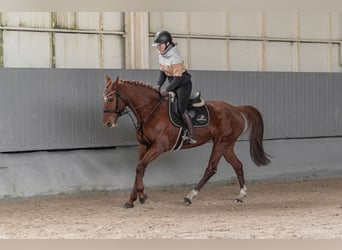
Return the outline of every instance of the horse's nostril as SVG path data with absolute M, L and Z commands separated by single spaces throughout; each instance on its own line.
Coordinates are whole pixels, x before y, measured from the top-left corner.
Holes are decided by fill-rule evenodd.
M 111 125 L 111 123 L 109 122 L 105 122 L 104 121 L 103 126 L 108 127 L 112 126 Z

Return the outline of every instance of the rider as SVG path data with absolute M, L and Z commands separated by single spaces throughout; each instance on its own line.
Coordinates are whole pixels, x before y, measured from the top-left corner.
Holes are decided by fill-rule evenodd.
M 177 48 L 176 47 L 176 43 L 173 42 L 171 34 L 167 31 L 160 31 L 156 33 L 154 43 L 151 45 L 157 48 L 159 53 L 160 75 L 155 87 L 159 92 L 167 77 L 168 78 L 169 84 L 166 90 L 167 92 L 171 91 L 176 93 L 178 101 L 178 109 L 181 116 L 185 125 L 189 132 L 188 136 L 183 137 L 186 143 L 194 144 L 198 142 L 194 139 L 193 140 L 194 134 L 191 119 L 189 115 L 186 110 L 186 108 L 188 105 L 192 89 L 192 85 L 191 76 L 187 71 L 184 65 L 184 63 Z M 162 95 L 166 95 L 163 92 Z

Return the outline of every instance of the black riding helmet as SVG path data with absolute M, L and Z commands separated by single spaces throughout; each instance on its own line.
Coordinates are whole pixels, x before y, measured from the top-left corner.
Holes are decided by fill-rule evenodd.
M 172 43 L 172 38 L 171 34 L 167 31 L 160 31 L 155 34 L 155 39 L 153 44 L 151 45 L 153 46 L 157 46 L 163 43 Z

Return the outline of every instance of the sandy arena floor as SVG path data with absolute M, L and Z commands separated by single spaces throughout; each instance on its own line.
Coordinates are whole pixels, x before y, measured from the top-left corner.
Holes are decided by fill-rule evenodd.
M 230 239 L 234 238 L 243 239 L 295 239 L 299 238 L 314 239 L 342 239 L 342 179 L 327 179 L 323 180 L 282 183 L 267 183 L 249 184 L 248 189 L 248 197 L 245 203 L 236 205 L 233 201 L 238 192 L 237 185 L 223 185 L 207 184 L 190 207 L 182 204 L 183 198 L 190 191 L 192 187 L 145 188 L 149 198 L 144 206 L 136 202 L 134 209 L 124 209 L 123 205 L 128 198 L 129 192 L 100 192 L 75 195 L 63 195 L 25 199 L 10 199 L 0 200 L 0 238 L 9 238 L 13 239 L 32 238 L 50 239 L 54 238 L 97 239 L 130 239 L 135 238 L 158 239 L 175 239 L 179 238 L 194 239 Z

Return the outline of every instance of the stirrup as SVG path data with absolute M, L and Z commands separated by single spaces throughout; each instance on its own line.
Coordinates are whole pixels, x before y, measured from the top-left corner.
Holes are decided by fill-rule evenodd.
M 184 135 L 183 137 L 182 135 L 182 140 L 186 143 L 192 144 L 196 144 L 198 142 L 196 140 L 186 135 Z

